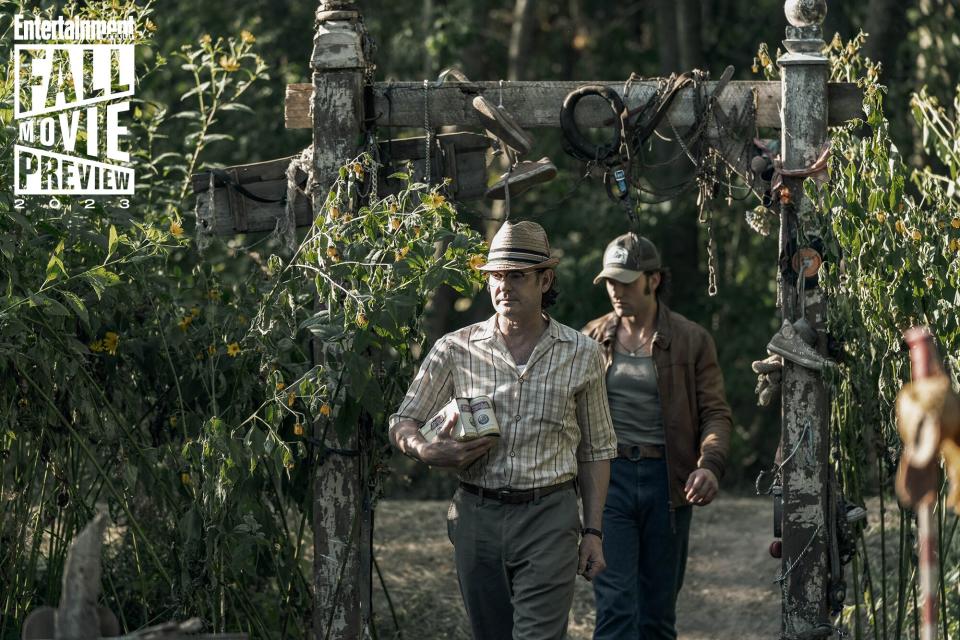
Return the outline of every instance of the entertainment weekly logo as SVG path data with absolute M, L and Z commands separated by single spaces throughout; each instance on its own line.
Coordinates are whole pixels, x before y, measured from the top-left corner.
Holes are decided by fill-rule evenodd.
M 129 111 L 135 84 L 134 45 L 119 43 L 134 38 L 135 20 L 40 19 L 16 15 L 14 19 L 14 117 L 18 131 L 18 144 L 14 148 L 14 193 L 18 195 L 117 195 L 134 193 L 134 170 L 121 164 L 129 162 L 129 153 L 120 150 L 120 139 L 129 131 L 119 124 L 119 114 Z

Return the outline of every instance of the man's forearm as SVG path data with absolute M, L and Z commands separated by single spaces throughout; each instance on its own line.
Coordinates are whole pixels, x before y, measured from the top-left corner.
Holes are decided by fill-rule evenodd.
M 610 463 L 608 459 L 590 462 L 579 462 L 578 478 L 583 506 L 584 527 L 602 529 L 602 515 L 608 488 L 610 475 Z
M 415 421 L 408 419 L 400 419 L 396 423 L 389 431 L 389 437 L 392 444 L 405 455 L 422 462 L 422 459 L 418 452 L 419 444 L 426 441 L 419 431 L 419 427 Z

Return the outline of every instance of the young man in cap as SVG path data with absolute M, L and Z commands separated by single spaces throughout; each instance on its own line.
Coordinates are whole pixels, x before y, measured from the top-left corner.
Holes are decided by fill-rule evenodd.
M 551 258 L 546 233 L 536 222 L 506 223 L 492 240 L 485 271 L 495 316 L 444 336 L 431 348 L 396 414 L 390 418 L 390 439 L 402 452 L 431 466 L 458 467 L 460 484 L 448 511 L 448 532 L 453 543 L 459 582 L 474 637 L 481 640 L 544 640 L 564 637 L 577 572 L 590 581 L 604 569 L 600 523 L 609 475 L 609 460 L 616 455 L 616 443 L 607 405 L 601 352 L 597 344 L 542 312 L 557 297 L 553 288 L 557 258 Z M 435 440 L 428 443 L 418 429 L 453 397 L 471 397 L 490 396 L 503 435 L 458 443 L 451 435 L 455 416 L 450 417 Z M 583 506 L 583 530 L 579 516 L 575 480 L 579 483 Z
M 605 250 L 602 270 L 593 283 L 604 283 L 614 310 L 588 324 L 583 331 L 600 343 L 604 354 L 606 382 L 611 413 L 618 440 L 618 455 L 611 465 L 610 486 L 603 517 L 604 552 L 609 568 L 593 582 L 598 612 L 594 639 L 676 639 L 675 606 L 684 575 L 692 506 L 707 506 L 716 496 L 725 465 L 732 422 L 713 340 L 704 328 L 669 310 L 664 301 L 670 272 L 663 268 L 656 247 L 647 239 L 631 233 L 616 238 Z

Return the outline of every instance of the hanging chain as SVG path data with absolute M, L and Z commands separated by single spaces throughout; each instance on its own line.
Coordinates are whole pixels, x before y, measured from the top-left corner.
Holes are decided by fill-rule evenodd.
M 717 262 L 715 252 L 714 227 L 712 217 L 712 208 L 709 203 L 711 194 L 707 192 L 713 184 L 707 179 L 703 177 L 700 180 L 700 185 L 698 197 L 698 204 L 700 211 L 698 223 L 706 225 L 707 231 L 708 295 L 712 297 L 717 295 L 718 291 L 717 282 Z
M 424 99 L 424 119 L 425 141 L 425 169 L 424 181 L 429 187 L 431 180 L 431 164 L 432 142 L 432 131 L 430 127 L 429 112 L 429 80 L 423 79 Z

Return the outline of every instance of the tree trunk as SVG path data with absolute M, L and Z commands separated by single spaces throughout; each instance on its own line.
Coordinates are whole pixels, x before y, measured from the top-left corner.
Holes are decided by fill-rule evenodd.
M 656 0 L 655 5 L 657 32 L 657 42 L 661 75 L 668 75 L 679 70 L 680 66 L 679 54 L 677 46 L 677 25 L 678 27 L 676 0 Z
M 702 28 L 700 0 L 677 0 L 676 7 L 677 30 L 680 67 L 685 70 L 703 67 L 704 61 L 702 42 Z
M 916 4 L 911 0 L 870 0 L 864 30 L 869 35 L 864 46 L 863 54 L 872 60 L 881 63 L 882 67 L 884 83 L 889 85 L 892 72 L 898 59 L 899 44 L 904 41 L 907 29 L 906 11 Z
M 526 74 L 532 37 L 533 15 L 537 0 L 516 0 L 513 17 L 508 53 L 508 72 L 507 76 L 509 80 L 521 80 L 526 79 Z

